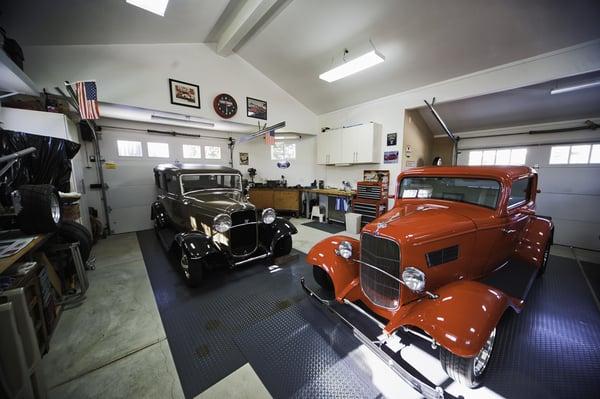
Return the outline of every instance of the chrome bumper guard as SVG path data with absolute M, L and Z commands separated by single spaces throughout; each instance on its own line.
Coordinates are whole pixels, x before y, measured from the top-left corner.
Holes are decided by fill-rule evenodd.
M 370 339 L 348 320 L 342 315 L 329 305 L 336 303 L 336 300 L 327 300 L 322 298 L 316 293 L 306 286 L 303 276 L 300 281 L 304 291 L 322 305 L 325 305 L 328 310 L 335 315 L 351 329 L 355 337 L 357 338 L 368 348 L 391 368 L 399 377 L 427 399 L 444 399 L 445 395 L 443 389 L 439 386 L 432 386 L 416 378 L 398 364 L 374 342 Z M 384 327 L 379 321 L 372 316 L 349 301 L 344 302 L 348 304 L 382 328 Z

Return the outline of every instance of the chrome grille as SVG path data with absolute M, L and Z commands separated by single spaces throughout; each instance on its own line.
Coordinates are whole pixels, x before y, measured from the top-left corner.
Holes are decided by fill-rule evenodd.
M 231 253 L 235 256 L 243 256 L 251 254 L 256 250 L 258 241 L 258 236 L 256 220 L 256 210 L 244 210 L 246 211 L 235 212 L 231 214 L 232 222 L 232 227 L 229 232 L 230 236 L 230 247 Z
M 361 238 L 361 248 L 360 283 L 364 294 L 376 305 L 392 309 L 397 308 L 399 302 L 400 290 L 400 283 L 389 275 L 400 279 L 400 251 L 399 246 L 396 242 L 389 239 L 375 236 L 368 234 L 363 234 Z

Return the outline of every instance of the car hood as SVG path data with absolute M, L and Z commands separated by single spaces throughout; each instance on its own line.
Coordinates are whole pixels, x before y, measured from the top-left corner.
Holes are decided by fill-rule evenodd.
M 225 190 L 223 191 L 209 191 L 197 192 L 186 195 L 185 198 L 191 200 L 190 205 L 201 210 L 204 213 L 208 215 L 215 215 L 223 213 L 230 214 L 241 210 L 256 209 L 251 203 L 247 202 L 242 192 L 235 190 Z
M 408 204 L 396 207 L 364 227 L 363 232 L 375 234 L 405 243 L 412 243 L 416 244 L 434 241 L 438 239 L 446 238 L 450 235 L 456 235 L 474 231 L 476 226 L 472 219 L 463 215 L 459 207 L 451 205 L 442 205 L 434 203 L 421 203 L 417 204 Z

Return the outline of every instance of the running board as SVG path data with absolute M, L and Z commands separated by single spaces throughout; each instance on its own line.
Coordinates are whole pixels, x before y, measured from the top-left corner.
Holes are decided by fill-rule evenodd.
M 272 253 L 271 252 L 267 252 L 267 253 L 250 258 L 237 262 L 233 263 L 234 268 L 236 266 L 237 266 L 252 262 L 257 260 L 264 259 L 272 255 Z
M 322 298 L 315 292 L 306 286 L 304 277 L 301 277 L 301 285 L 305 292 L 326 308 L 337 317 L 352 330 L 354 336 L 360 341 L 393 370 L 399 377 L 427 399 L 444 399 L 445 395 L 442 387 L 438 386 L 433 387 L 415 377 L 397 363 L 374 342 L 370 339 L 348 320 L 331 306 L 336 300 L 327 300 Z M 371 321 L 375 321 L 379 327 L 381 323 L 368 314 Z M 361 309 L 362 315 L 367 313 Z M 356 304 L 352 306 L 356 310 Z

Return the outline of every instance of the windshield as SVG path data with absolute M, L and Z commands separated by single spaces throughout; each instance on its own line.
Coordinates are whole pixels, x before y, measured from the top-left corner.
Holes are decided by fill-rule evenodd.
M 488 179 L 447 177 L 410 177 L 402 179 L 398 198 L 438 199 L 468 203 L 494 209 L 495 210 L 500 191 L 500 185 L 497 181 Z
M 241 176 L 237 174 L 185 174 L 180 176 L 182 191 L 184 195 L 191 192 L 203 190 L 208 190 L 231 189 L 241 190 Z

